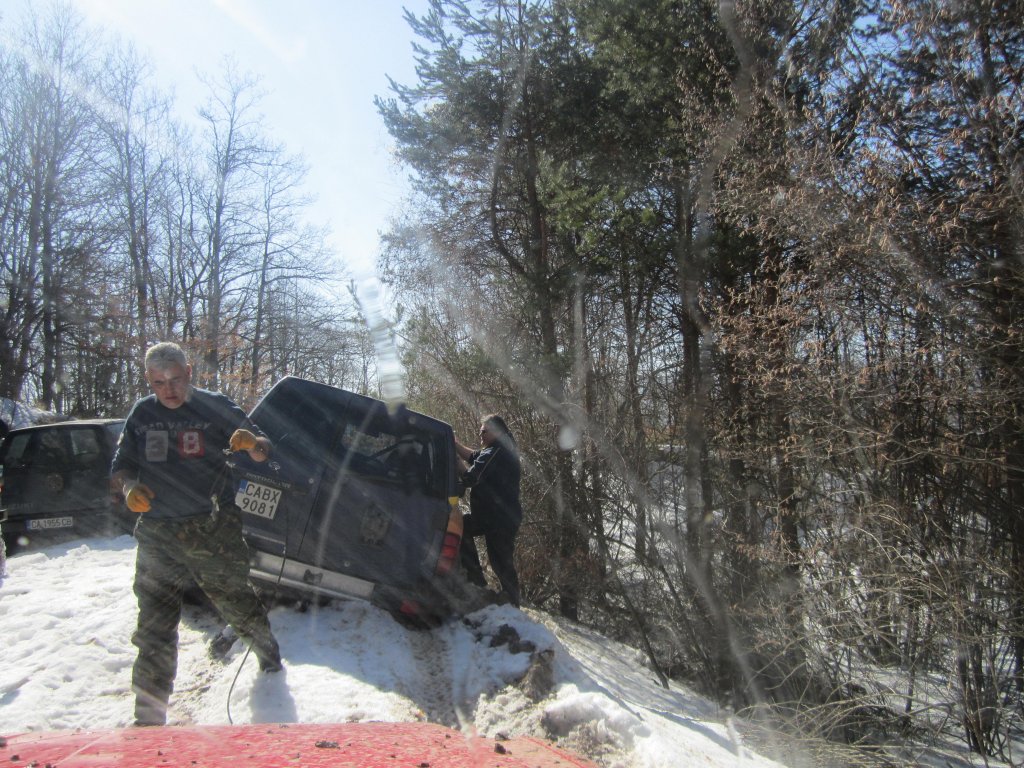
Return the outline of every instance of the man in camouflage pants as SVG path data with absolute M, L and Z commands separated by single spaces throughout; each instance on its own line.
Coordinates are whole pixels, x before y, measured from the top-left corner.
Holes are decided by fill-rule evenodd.
M 166 342 L 150 347 L 145 357 L 146 379 L 154 393 L 136 402 L 128 416 L 112 465 L 112 488 L 123 493 L 127 507 L 140 515 L 135 532 L 138 543 L 134 587 L 139 609 L 137 628 L 131 641 L 139 649 L 132 676 L 136 725 L 164 725 L 176 673 L 178 629 L 184 590 L 192 579 L 206 593 L 222 616 L 251 647 L 263 672 L 282 670 L 279 647 L 271 631 L 266 610 L 248 580 L 248 553 L 224 451 L 246 451 L 255 462 L 267 461 L 272 444 L 228 397 L 191 386 L 191 368 L 180 346 Z

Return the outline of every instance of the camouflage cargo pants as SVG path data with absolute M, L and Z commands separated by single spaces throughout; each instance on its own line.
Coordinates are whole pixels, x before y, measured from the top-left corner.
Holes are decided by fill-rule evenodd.
M 184 591 L 190 578 L 205 592 L 221 615 L 250 646 L 263 666 L 280 664 L 279 647 L 271 631 L 266 610 L 248 579 L 248 550 L 243 538 L 240 514 L 235 506 L 227 506 L 215 515 L 172 521 L 141 517 L 135 532 L 138 543 L 134 588 L 139 610 L 137 628 L 132 640 L 138 651 L 131 682 L 136 696 L 135 720 L 141 724 L 163 724 L 177 668 L 178 632 Z

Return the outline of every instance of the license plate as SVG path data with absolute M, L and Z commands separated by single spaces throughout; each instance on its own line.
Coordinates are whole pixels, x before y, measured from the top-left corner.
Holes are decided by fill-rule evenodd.
M 25 522 L 28 530 L 38 530 L 64 528 L 73 527 L 73 517 L 58 517 L 60 518 L 38 519 L 31 519 Z
M 247 480 L 242 480 L 235 498 L 235 503 L 244 512 L 272 520 L 275 516 L 282 492 L 273 488 Z

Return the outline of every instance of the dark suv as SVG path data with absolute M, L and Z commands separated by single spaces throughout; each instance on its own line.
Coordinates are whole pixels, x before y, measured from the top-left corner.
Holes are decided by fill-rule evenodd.
M 70 421 L 27 427 L 10 431 L 0 444 L 0 529 L 7 544 L 13 548 L 21 538 L 46 530 L 73 528 L 85 533 L 100 533 L 125 526 L 120 508 L 112 502 L 109 490 L 109 472 L 112 455 L 124 423 L 123 419 Z
M 402 407 L 390 410 L 384 402 L 333 387 L 289 376 L 278 382 L 253 409 L 251 417 L 275 444 L 270 461 L 260 464 L 236 453 L 234 468 L 238 485 L 236 500 L 243 513 L 245 535 L 252 554 L 251 574 L 267 590 L 277 588 L 310 596 L 363 598 L 410 619 L 428 622 L 450 612 L 449 597 L 462 531 L 453 431 L 450 425 Z

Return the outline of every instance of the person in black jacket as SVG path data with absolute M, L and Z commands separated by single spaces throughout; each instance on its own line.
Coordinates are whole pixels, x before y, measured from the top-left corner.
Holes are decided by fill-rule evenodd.
M 520 499 L 520 460 L 516 442 L 502 417 L 492 414 L 483 418 L 479 433 L 481 449 L 473 450 L 455 441 L 463 483 L 470 491 L 470 514 L 465 516 L 460 559 L 468 580 L 477 586 L 487 587 L 474 537 L 484 536 L 489 561 L 501 587 L 500 598 L 516 606 L 520 604 L 519 582 L 513 559 L 516 538 L 522 519 Z

